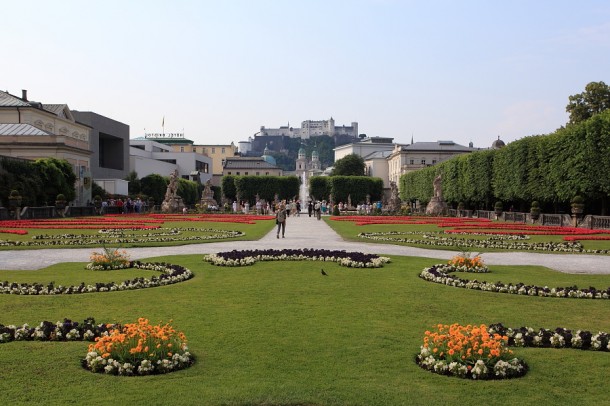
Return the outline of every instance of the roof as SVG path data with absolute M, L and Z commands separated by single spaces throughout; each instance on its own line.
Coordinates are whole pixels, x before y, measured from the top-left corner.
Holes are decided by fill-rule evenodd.
M 451 141 L 438 141 L 436 142 L 418 142 L 408 145 L 402 147 L 402 151 L 474 151 L 478 149 L 457 144 Z
M 383 159 L 388 157 L 392 155 L 393 151 L 375 151 L 363 157 L 364 161 L 371 159 Z
M 12 95 L 7 92 L 0 91 L 0 106 L 9 107 L 30 107 L 30 104 L 22 100 L 22 99 Z
M 0 124 L 0 136 L 3 135 L 53 135 L 50 133 L 33 126 L 29 124 L 25 124 Z
M 256 168 L 265 169 L 279 169 L 278 167 L 269 163 L 260 157 L 253 157 L 249 158 L 226 158 L 223 168 L 228 169 L 258 169 Z

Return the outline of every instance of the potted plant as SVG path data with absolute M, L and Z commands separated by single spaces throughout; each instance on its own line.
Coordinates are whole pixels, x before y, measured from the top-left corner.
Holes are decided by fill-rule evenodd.
M 9 208 L 13 209 L 21 206 L 22 201 L 22 197 L 17 190 L 14 189 L 10 191 L 9 197 Z
M 537 221 L 540 216 L 540 211 L 539 202 L 537 201 L 533 201 L 531 204 L 530 212 L 530 216 L 532 220 L 533 221 Z
M 584 198 L 579 195 L 575 195 L 571 202 L 571 208 L 572 214 L 579 215 L 583 213 L 584 211 Z

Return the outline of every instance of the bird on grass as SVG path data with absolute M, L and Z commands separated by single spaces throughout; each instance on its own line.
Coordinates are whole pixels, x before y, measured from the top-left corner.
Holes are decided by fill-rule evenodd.
M 328 275 L 322 268 L 321 270 L 321 274 L 324 276 L 328 276 Z

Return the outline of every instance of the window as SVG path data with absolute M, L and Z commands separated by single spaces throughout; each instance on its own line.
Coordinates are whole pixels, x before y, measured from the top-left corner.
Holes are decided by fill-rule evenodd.
M 259 176 L 260 174 L 260 172 L 256 172 L 256 175 Z
M 231 172 L 229 170 L 228 175 L 231 175 Z
M 247 176 L 247 175 L 250 173 L 246 172 L 243 174 Z
M 236 172 L 236 176 L 237 174 L 239 177 L 240 173 L 241 172 Z
M 269 175 L 269 172 L 264 173 L 267 175 Z
M 212 150 L 212 154 L 215 154 L 215 149 L 213 146 Z
M 437 163 L 436 159 L 433 159 L 432 162 L 433 165 Z
M 184 152 L 184 147 L 180 147 L 180 152 Z
M 204 153 L 208 152 L 207 151 L 207 150 L 204 146 L 202 149 L 203 154 Z
M 422 159 L 421 162 L 422 165 L 425 165 L 426 164 L 426 160 L 424 159 Z
M 410 165 L 414 165 L 414 159 L 410 159 L 409 163 Z
M 225 149 L 226 148 L 222 147 L 221 152 L 223 155 L 225 153 Z

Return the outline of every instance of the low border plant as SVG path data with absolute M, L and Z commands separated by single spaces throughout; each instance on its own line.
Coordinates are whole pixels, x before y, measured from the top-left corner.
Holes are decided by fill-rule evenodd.
M 184 267 L 177 265 L 165 263 L 151 263 L 136 261 L 132 261 L 129 267 L 157 271 L 161 275 L 148 278 L 140 277 L 124 281 L 120 283 L 115 282 L 101 283 L 73 285 L 68 286 L 56 285 L 53 281 L 47 284 L 35 283 L 20 283 L 5 281 L 0 283 L 0 294 L 33 295 L 81 294 L 87 293 L 117 291 L 141 289 L 173 284 L 185 281 L 193 277 L 193 272 Z
M 390 262 L 390 258 L 386 257 L 381 257 L 375 254 L 367 254 L 356 252 L 350 252 L 334 250 L 314 249 L 286 249 L 278 250 L 271 249 L 267 250 L 244 250 L 240 251 L 236 250 L 205 255 L 203 260 L 218 266 L 248 266 L 260 261 L 276 261 L 281 260 L 300 261 L 304 260 L 317 261 L 336 262 L 342 266 L 358 268 L 377 268 L 382 267 L 384 263 Z

